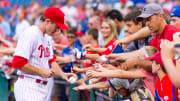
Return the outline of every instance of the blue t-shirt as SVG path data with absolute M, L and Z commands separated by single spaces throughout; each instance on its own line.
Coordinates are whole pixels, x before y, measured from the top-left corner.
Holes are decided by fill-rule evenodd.
M 82 47 L 79 40 L 77 40 L 76 39 L 75 44 L 74 46 L 71 50 L 69 46 L 67 47 L 62 50 L 62 57 L 64 57 L 68 55 L 73 55 L 71 52 L 72 50 L 76 48 L 80 50 L 82 50 Z M 68 62 L 64 68 L 63 66 L 63 71 L 66 72 L 71 72 L 71 63 L 69 63 Z M 74 63 L 72 63 L 72 64 L 76 64 Z
M 10 37 L 11 32 L 10 25 L 7 21 L 2 21 L 4 22 L 0 23 L 0 26 L 4 29 L 5 33 L 6 36 Z
M 126 27 L 124 27 L 120 32 L 118 37 L 118 41 L 119 40 L 125 37 L 125 33 Z

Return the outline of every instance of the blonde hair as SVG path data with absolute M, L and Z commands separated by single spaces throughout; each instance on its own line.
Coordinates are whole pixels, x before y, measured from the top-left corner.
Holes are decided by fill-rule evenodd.
M 151 57 L 152 56 L 158 51 L 155 47 L 151 46 L 144 46 L 142 49 L 143 54 L 144 52 L 145 57 Z
M 103 47 L 105 47 L 113 38 L 117 39 L 117 30 L 116 25 L 114 21 L 110 19 L 104 19 L 103 22 L 105 22 L 109 25 L 111 29 L 111 33 L 105 41 Z

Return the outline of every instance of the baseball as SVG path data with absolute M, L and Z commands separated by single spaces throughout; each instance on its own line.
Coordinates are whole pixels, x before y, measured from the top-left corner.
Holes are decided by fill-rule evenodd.
M 7 74 L 9 73 L 5 73 L 5 77 L 8 79 L 12 78 L 11 77 L 11 76 Z
M 93 78 L 89 80 L 89 84 L 93 84 L 93 82 L 97 80 L 97 78 Z
M 107 55 L 102 55 L 99 60 L 101 62 L 105 62 L 109 60 L 105 57 Z
M 69 79 L 70 83 L 72 84 L 76 82 L 76 77 L 75 79 L 72 75 Z
M 77 59 L 81 59 L 81 52 L 77 52 L 77 56 L 76 57 Z

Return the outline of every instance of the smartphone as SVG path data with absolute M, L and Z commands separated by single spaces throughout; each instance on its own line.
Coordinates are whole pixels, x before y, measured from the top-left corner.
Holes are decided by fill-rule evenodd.
M 124 52 L 123 48 L 119 45 L 118 45 L 113 49 L 112 53 L 123 53 Z

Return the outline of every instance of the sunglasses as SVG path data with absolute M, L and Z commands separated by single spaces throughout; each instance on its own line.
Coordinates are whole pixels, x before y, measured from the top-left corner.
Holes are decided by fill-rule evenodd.
M 68 36 L 66 37 L 70 39 L 71 38 L 72 39 L 77 37 L 75 36 Z

